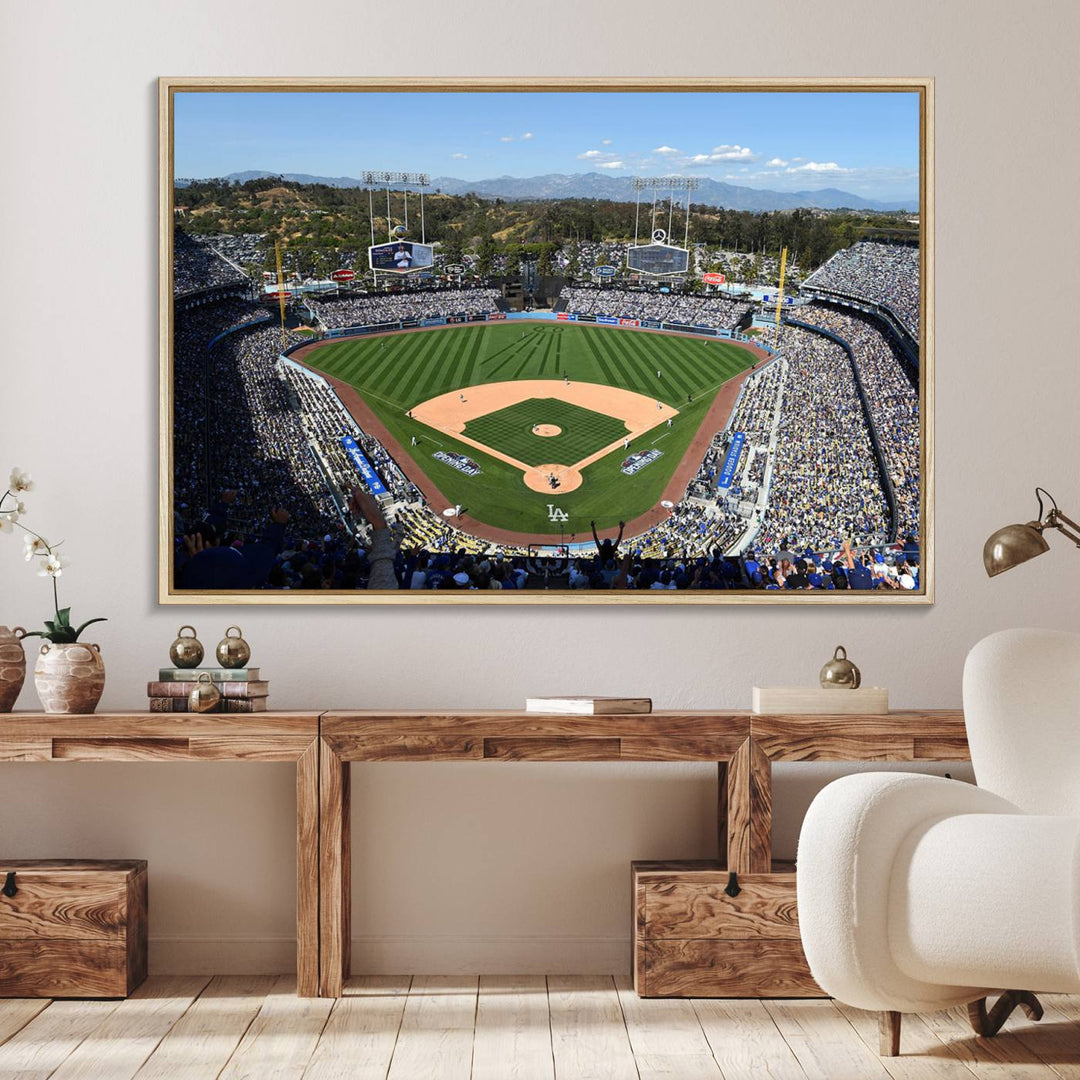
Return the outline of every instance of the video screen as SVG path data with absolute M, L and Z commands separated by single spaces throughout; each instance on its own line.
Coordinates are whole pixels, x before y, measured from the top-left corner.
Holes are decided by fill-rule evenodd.
M 687 272 L 689 255 L 688 250 L 662 244 L 653 244 L 628 248 L 627 256 L 627 266 L 631 270 L 650 275 L 681 274 Z
M 382 272 L 407 273 L 417 270 L 430 268 L 433 264 L 433 249 L 431 245 L 421 244 L 405 241 L 394 241 L 369 248 L 369 265 L 371 269 Z

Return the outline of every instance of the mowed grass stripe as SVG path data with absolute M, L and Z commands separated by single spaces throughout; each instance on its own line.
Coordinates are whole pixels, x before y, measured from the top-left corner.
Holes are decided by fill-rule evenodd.
M 458 347 L 454 350 L 452 360 L 452 372 L 451 377 L 457 385 L 464 386 L 469 385 L 469 380 L 466 374 L 469 363 L 469 356 L 476 344 L 469 335 L 461 335 Z M 483 338 L 483 331 L 477 337 Z
M 486 326 L 477 333 L 473 334 L 465 365 L 463 385 L 473 385 L 479 356 L 493 338 L 488 334 Z
M 432 396 L 434 387 L 447 381 L 456 386 L 463 386 L 462 372 L 464 368 L 467 350 L 470 343 L 465 335 L 458 336 L 452 332 L 444 332 L 445 340 L 437 345 L 433 352 L 429 352 L 422 368 L 423 378 L 413 396 L 416 401 L 426 400 Z M 439 335 L 432 335 L 433 339 Z
M 437 347 L 434 341 L 435 335 L 428 336 L 416 334 L 418 340 L 416 344 L 411 343 L 399 353 L 396 359 L 381 371 L 383 394 L 405 402 L 415 401 L 411 388 L 423 378 L 428 377 Z
M 423 348 L 410 357 L 409 366 L 398 373 L 399 394 L 413 405 L 432 396 L 429 392 L 431 387 L 441 381 L 441 368 L 452 364 L 453 355 L 464 348 L 465 342 L 455 338 L 453 334 L 417 335 L 425 339 Z
M 710 380 L 706 365 L 702 361 L 699 365 L 698 360 L 687 346 L 688 342 L 684 339 L 680 339 L 673 349 L 673 358 L 674 362 L 671 366 L 680 391 L 680 401 L 683 401 L 688 393 L 701 390 L 709 384 Z M 669 371 L 664 370 L 665 380 Z
M 526 333 L 522 333 L 507 346 L 499 351 L 499 362 L 488 368 L 487 372 L 489 376 L 497 374 L 521 359 L 522 355 L 527 352 L 534 343 L 532 338 Z M 490 381 L 500 381 L 494 379 Z
M 342 378 L 350 380 L 360 375 L 365 363 L 366 351 L 360 348 L 360 341 L 345 343 L 341 346 L 341 364 L 339 374 Z
M 588 349 L 592 355 L 604 378 L 595 381 L 602 382 L 614 386 L 623 386 L 605 356 L 601 352 L 598 345 L 593 336 L 595 332 L 583 329 L 583 339 Z M 575 377 L 571 372 L 571 378 Z
M 371 365 L 367 372 L 361 376 L 364 385 L 369 386 L 378 393 L 385 394 L 387 387 L 393 383 L 393 373 L 414 354 L 424 346 L 423 334 L 407 334 L 400 337 L 388 337 L 380 339 L 370 339 L 361 344 L 369 346 L 368 352 L 372 354 Z
M 638 374 L 639 381 L 638 386 L 639 392 L 670 402 L 673 395 L 667 392 L 664 385 L 666 379 L 657 380 L 655 372 L 664 366 L 657 355 L 657 351 L 650 342 L 643 340 L 644 335 L 625 335 L 626 339 L 625 344 L 621 339 L 616 347 L 625 350 L 626 360 L 631 363 Z
M 648 396 L 656 396 L 655 376 L 650 382 L 646 380 L 644 371 L 641 366 L 633 362 L 624 349 L 614 339 L 617 335 L 622 336 L 619 331 L 597 330 L 596 332 L 600 350 L 606 354 L 620 384 Z

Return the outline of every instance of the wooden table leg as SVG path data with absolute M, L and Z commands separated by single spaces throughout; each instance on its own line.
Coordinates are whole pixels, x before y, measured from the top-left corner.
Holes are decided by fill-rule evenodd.
M 297 994 L 303 997 L 317 997 L 319 991 L 319 739 L 315 738 L 297 761 L 296 790 L 297 831 Z
M 726 816 L 727 826 L 727 868 L 741 874 L 771 872 L 772 797 L 771 792 L 771 762 L 756 742 L 748 737 L 740 746 L 726 768 L 727 788 Z
M 350 968 L 351 910 L 350 805 L 350 764 L 341 760 L 325 740 L 320 739 L 320 982 L 320 995 L 326 997 L 340 997 Z

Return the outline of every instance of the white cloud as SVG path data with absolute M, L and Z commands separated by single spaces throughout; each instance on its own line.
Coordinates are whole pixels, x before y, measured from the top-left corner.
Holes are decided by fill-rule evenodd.
M 534 137 L 532 132 L 526 132 L 521 135 L 522 140 L 530 140 Z
M 609 138 L 604 138 L 606 139 L 601 140 L 601 144 L 607 146 L 611 145 L 613 141 Z
M 709 153 L 701 153 L 693 155 L 686 159 L 686 163 L 697 165 L 706 165 L 724 162 L 750 162 L 757 161 L 761 155 L 754 153 L 750 148 L 737 145 L 722 144 L 713 148 Z
M 456 152 L 451 155 L 452 159 L 457 159 L 462 160 L 467 159 L 468 155 L 464 153 L 460 152 Z
M 578 155 L 578 159 L 587 160 L 594 159 L 603 156 L 601 151 L 593 149 L 590 149 Z
M 599 168 L 610 169 L 622 168 L 626 167 L 623 161 L 616 160 L 616 161 L 605 162 L 598 165 Z
M 767 162 L 767 166 L 774 167 L 784 167 L 788 165 L 788 161 L 778 157 L 774 157 Z
M 679 152 L 677 149 L 665 144 L 654 149 L 651 153 L 668 155 L 671 154 L 675 154 Z
M 514 136 L 507 135 L 505 136 L 500 136 L 499 139 L 500 142 L 508 143 L 514 141 Z
M 809 161 L 804 164 L 790 168 L 787 171 L 792 173 L 799 172 L 832 173 L 845 173 L 853 171 L 851 169 L 844 168 L 833 162 L 820 162 Z

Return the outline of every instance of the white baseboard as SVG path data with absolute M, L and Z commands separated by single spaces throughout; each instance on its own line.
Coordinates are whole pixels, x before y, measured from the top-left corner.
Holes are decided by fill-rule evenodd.
M 352 945 L 353 971 L 368 974 L 617 974 L 630 972 L 630 943 L 627 938 L 549 937 L 538 936 L 498 937 L 451 935 L 390 935 L 353 938 Z M 271 974 L 295 971 L 295 940 L 290 938 L 209 938 L 176 936 L 150 938 L 149 957 L 151 974 Z

